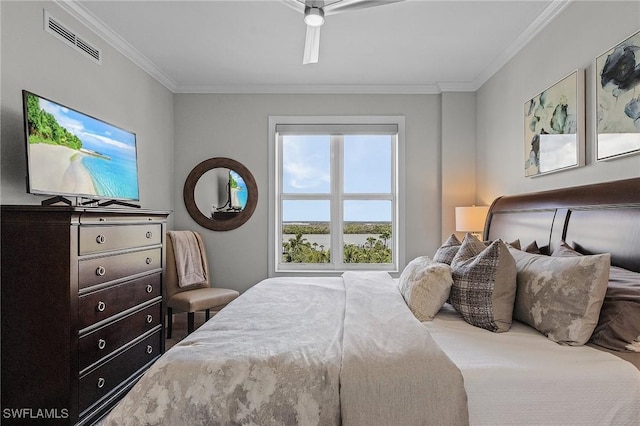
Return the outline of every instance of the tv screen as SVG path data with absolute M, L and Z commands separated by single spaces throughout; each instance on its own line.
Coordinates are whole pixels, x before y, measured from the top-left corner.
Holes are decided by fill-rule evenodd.
M 135 134 L 70 108 L 27 91 L 23 91 L 23 99 L 27 153 L 28 177 L 28 193 L 38 194 L 80 197 L 91 199 L 129 200 L 139 201 L 136 141 Z
M 229 174 L 229 202 L 232 209 L 240 210 L 244 209 L 247 203 L 248 193 L 246 184 L 241 176 L 236 172 L 230 169 Z

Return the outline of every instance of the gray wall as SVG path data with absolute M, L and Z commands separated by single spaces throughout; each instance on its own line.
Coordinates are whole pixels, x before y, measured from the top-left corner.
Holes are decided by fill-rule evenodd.
M 452 232 L 453 208 L 442 209 L 442 205 L 473 204 L 474 196 L 467 181 L 462 197 L 456 189 L 454 201 L 449 200 L 450 190 L 443 191 L 442 169 L 465 170 L 465 175 L 474 170 L 473 139 L 474 127 L 473 94 L 445 96 L 431 95 L 259 95 L 173 94 L 52 2 L 2 2 L 0 7 L 2 60 L 1 65 L 1 153 L 2 160 L 0 201 L 4 204 L 39 204 L 45 197 L 26 194 L 26 172 L 21 90 L 25 89 L 137 132 L 141 203 L 144 208 L 172 210 L 170 229 L 198 229 L 204 236 L 214 284 L 244 290 L 267 276 L 268 207 L 268 115 L 404 115 L 406 120 L 406 231 L 405 252 L 407 261 L 418 255 L 433 254 L 444 234 Z M 214 156 L 230 157 L 244 163 L 255 175 L 260 195 L 256 212 L 248 223 L 232 232 L 213 232 L 199 227 L 186 212 L 182 198 L 183 183 L 190 170 L 201 161 Z M 84 57 L 43 30 L 43 9 L 102 50 L 103 62 L 101 66 Z M 457 118 L 464 117 L 462 126 L 441 116 L 444 102 Z M 455 150 L 442 148 L 442 129 L 445 122 Z M 454 153 L 458 150 L 468 153 L 461 158 Z M 448 187 L 453 187 L 452 176 L 448 173 Z M 442 227 L 442 216 L 449 217 Z
M 176 141 L 175 164 L 175 229 L 196 229 L 203 233 L 215 284 L 244 290 L 267 276 L 268 272 L 268 145 L 268 116 L 273 115 L 279 116 L 328 115 L 404 115 L 406 122 L 405 168 L 406 178 L 406 232 L 405 251 L 407 260 L 423 254 L 432 255 L 441 241 L 441 95 L 277 95 L 177 94 L 175 98 L 175 127 Z M 224 232 L 211 232 L 197 225 L 188 214 L 181 199 L 184 180 L 192 168 L 205 159 L 219 156 L 232 158 L 244 164 L 252 173 L 257 181 L 259 196 L 257 208 L 252 218 L 240 228 Z M 458 159 L 455 167 L 467 167 Z
M 640 2 L 574 2 L 476 93 L 445 93 L 441 95 L 280 95 L 173 94 L 51 2 L 0 2 L 1 32 L 1 203 L 39 204 L 43 198 L 25 194 L 25 161 L 22 122 L 21 89 L 26 89 L 137 132 L 138 140 L 141 203 L 145 208 L 173 209 L 171 228 L 200 230 L 205 238 L 214 284 L 244 290 L 267 276 L 268 184 L 268 115 L 404 115 L 406 119 L 405 171 L 406 175 L 406 260 L 422 254 L 431 255 L 446 236 L 455 230 L 453 206 L 490 203 L 496 196 L 640 176 L 640 155 L 599 163 L 593 162 L 594 58 L 640 28 Z M 577 68 L 586 68 L 587 142 L 587 166 L 534 178 L 523 177 L 523 103 L 529 98 Z M 260 193 L 255 215 L 245 225 L 233 231 L 213 232 L 199 227 L 187 213 L 182 200 L 183 183 L 190 170 L 202 160 L 217 156 L 231 157 L 245 164 L 254 173 Z M 42 30 L 43 8 L 102 49 L 104 60 L 100 67 Z
M 173 209 L 174 198 L 173 189 L 174 176 L 173 157 L 173 94 L 167 89 L 52 2 L 4 2 L 0 3 L 1 15 L 1 182 L 1 203 L 6 204 L 38 204 L 47 197 L 26 194 L 26 164 L 21 91 L 25 89 L 136 133 L 139 165 L 141 207 L 156 209 Z M 43 30 L 43 9 L 102 50 L 103 58 L 102 65 L 97 64 Z
M 536 37 L 477 92 L 477 204 L 490 203 L 497 195 L 523 193 L 636 177 L 640 175 L 640 154 L 604 162 L 594 162 L 595 107 L 594 103 L 595 77 L 595 58 L 640 29 L 640 2 L 615 2 L 611 1 L 587 2 L 573 2 Z M 578 68 L 585 68 L 586 98 L 586 166 L 532 178 L 524 178 L 523 106 L 524 102 Z
M 461 239 L 465 234 L 455 232 L 455 207 L 462 206 L 470 206 L 476 204 L 476 166 L 475 161 L 476 157 L 475 140 L 476 135 L 475 106 L 475 93 L 442 93 L 442 181 L 441 186 L 442 190 L 441 205 L 442 223 L 441 238 L 443 242 L 454 232 Z

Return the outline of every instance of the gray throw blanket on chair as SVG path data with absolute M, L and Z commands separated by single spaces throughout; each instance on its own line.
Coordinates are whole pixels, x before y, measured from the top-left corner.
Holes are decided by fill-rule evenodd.
M 178 279 L 178 286 L 182 287 L 205 282 L 206 276 L 202 258 L 202 252 L 199 239 L 193 231 L 168 231 L 169 236 L 172 240 Z

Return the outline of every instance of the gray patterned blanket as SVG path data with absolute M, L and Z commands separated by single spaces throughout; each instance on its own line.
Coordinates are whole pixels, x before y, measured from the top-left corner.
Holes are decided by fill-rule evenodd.
M 274 278 L 265 280 L 249 290 L 188 337 L 165 353 L 147 372 L 104 421 L 104 425 L 192 425 L 197 424 L 220 425 L 234 424 L 257 425 L 464 424 L 468 423 L 466 399 L 461 374 L 406 307 L 394 281 L 385 273 L 350 273 L 341 278 Z

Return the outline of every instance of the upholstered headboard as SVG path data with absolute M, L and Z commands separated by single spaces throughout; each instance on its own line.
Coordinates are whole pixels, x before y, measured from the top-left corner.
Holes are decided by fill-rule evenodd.
M 520 240 L 523 247 L 535 240 L 538 246 L 551 253 L 563 240 L 583 254 L 611 253 L 611 264 L 640 273 L 640 177 L 625 180 L 519 195 L 498 197 L 491 205 L 485 226 L 484 237 L 490 240 L 500 238 L 506 241 Z

